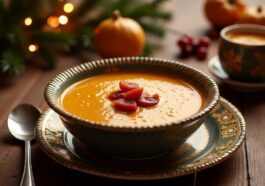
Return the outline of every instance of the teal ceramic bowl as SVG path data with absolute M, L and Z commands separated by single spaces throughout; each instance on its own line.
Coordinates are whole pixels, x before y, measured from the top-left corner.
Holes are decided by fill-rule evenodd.
M 174 61 L 151 58 L 139 57 L 128 57 L 124 58 L 117 58 L 98 60 L 78 65 L 63 72 L 49 82 L 45 90 L 45 98 L 48 104 L 60 117 L 68 131 L 81 143 L 84 149 L 88 149 L 106 156 L 112 156 L 122 158 L 146 158 L 158 156 L 177 148 L 182 145 L 191 134 L 198 129 L 205 119 L 206 115 L 214 108 L 218 101 L 219 97 L 219 93 L 217 85 L 210 77 L 199 71 L 193 68 Z M 196 86 L 202 94 L 205 99 L 199 112 L 189 117 L 169 123 L 163 123 L 150 127 L 138 125 L 130 126 L 114 125 L 104 125 L 86 120 L 78 117 L 64 110 L 60 103 L 60 97 L 66 88 L 79 81 L 92 76 L 114 70 L 122 71 L 133 70 L 137 70 L 148 69 L 148 71 L 153 71 L 170 73 Z
M 233 41 L 228 35 L 234 34 L 238 34 L 247 33 L 255 35 L 262 35 L 265 39 L 265 26 L 260 25 L 248 24 L 238 24 L 236 25 L 228 26 L 221 31 L 221 40 L 219 48 L 218 54 L 221 64 L 223 68 L 229 76 L 233 79 L 242 81 L 247 82 L 265 82 L 265 44 L 255 44 L 248 42 L 244 43 L 244 44 Z

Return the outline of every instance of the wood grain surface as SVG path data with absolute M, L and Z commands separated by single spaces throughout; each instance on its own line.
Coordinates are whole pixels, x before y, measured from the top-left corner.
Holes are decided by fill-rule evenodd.
M 156 181 L 123 181 L 98 177 L 85 174 L 66 168 L 55 162 L 42 152 L 37 143 L 32 144 L 32 158 L 35 181 L 37 186 L 76 185 L 154 185 L 209 186 L 261 186 L 265 185 L 265 147 L 264 143 L 265 131 L 265 101 L 264 92 L 252 93 L 243 93 L 232 89 L 220 83 L 219 86 L 221 95 L 236 105 L 243 114 L 247 123 L 247 136 L 245 141 L 238 151 L 233 154 L 229 159 L 218 165 L 203 171 L 193 174 L 176 178 Z M 24 157 L 24 144 L 12 137 L 8 130 L 6 120 L 7 117 L 12 108 L 21 103 L 29 103 L 38 106 L 44 110 L 47 106 L 43 97 L 43 92 L 46 85 L 50 79 L 60 72 L 70 67 L 80 63 L 95 59 L 95 55 L 86 54 L 81 56 L 60 56 L 58 66 L 55 70 L 46 71 L 34 66 L 29 67 L 25 73 L 16 77 L 0 77 L 0 186 L 12 186 L 19 185 L 23 169 Z M 195 67 L 209 74 L 207 67 L 207 59 L 199 62 L 196 58 L 182 59 L 178 59 L 177 55 L 179 51 L 176 45 L 176 40 L 180 37 L 169 30 L 174 29 L 198 37 L 204 34 L 210 27 L 203 14 L 203 0 L 191 0 L 187 1 L 179 0 L 169 1 L 164 7 L 174 14 L 172 21 L 165 26 L 168 30 L 166 37 L 162 41 L 158 41 L 160 48 L 153 56 L 168 59 L 179 60 L 184 63 Z M 208 59 L 217 53 L 218 42 L 214 41 L 209 52 Z M 253 0 L 247 2 L 251 4 L 265 3 L 265 0 Z

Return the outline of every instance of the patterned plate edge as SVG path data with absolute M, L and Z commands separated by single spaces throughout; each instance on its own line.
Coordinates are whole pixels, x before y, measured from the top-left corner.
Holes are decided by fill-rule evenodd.
M 231 85 L 238 86 L 238 88 L 242 88 L 259 89 L 264 89 L 265 87 L 265 82 L 257 83 L 252 82 L 252 83 L 237 81 L 232 79 L 226 78 L 221 77 L 214 72 L 213 67 L 216 59 L 217 60 L 218 60 L 218 56 L 215 56 L 211 58 L 208 63 L 208 67 L 210 74 L 218 80 L 228 85 Z
M 218 164 L 222 162 L 231 156 L 233 152 L 234 152 L 239 148 L 243 141 L 245 137 L 246 133 L 246 124 L 244 119 L 242 115 L 236 107 L 224 98 L 220 97 L 220 100 L 223 106 L 227 109 L 233 111 L 239 122 L 240 127 L 241 131 L 237 140 L 233 147 L 223 155 L 217 158 L 206 163 L 204 163 L 191 167 L 180 170 L 175 170 L 162 174 L 153 174 L 152 176 L 148 176 L 140 174 L 129 175 L 123 174 L 125 175 L 121 175 L 106 173 L 102 173 L 102 171 L 94 170 L 88 170 L 77 165 L 55 153 L 52 149 L 48 148 L 45 144 L 47 143 L 44 137 L 42 128 L 44 119 L 49 112 L 47 110 L 39 119 L 35 131 L 36 139 L 42 150 L 51 158 L 55 161 L 71 169 L 77 170 L 82 172 L 87 173 L 98 176 L 127 180 L 153 180 L 170 178 L 180 176 L 186 175 L 209 168 Z

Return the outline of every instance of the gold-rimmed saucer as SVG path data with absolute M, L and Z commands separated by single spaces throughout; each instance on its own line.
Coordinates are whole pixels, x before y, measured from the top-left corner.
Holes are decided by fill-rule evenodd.
M 158 158 L 143 160 L 122 160 L 98 155 L 88 150 L 85 152 L 80 152 L 80 149 L 72 135 L 66 130 L 59 117 L 55 112 L 49 109 L 43 114 L 38 123 L 36 129 L 36 138 L 40 146 L 46 154 L 59 163 L 72 169 L 91 174 L 105 177 L 132 180 L 144 180 L 161 179 L 184 175 L 208 168 L 221 162 L 230 156 L 241 144 L 245 136 L 246 128 L 244 119 L 238 110 L 230 103 L 220 97 L 220 102 L 208 116 L 203 124 L 186 142 L 183 146 Z
M 235 80 L 230 78 L 228 74 L 224 71 L 222 67 L 219 59 L 218 56 L 214 56 L 209 60 L 208 65 L 209 72 L 218 80 L 228 85 L 232 88 L 237 90 L 249 92 L 254 91 L 258 91 L 265 90 L 265 81 L 263 82 L 246 82 Z

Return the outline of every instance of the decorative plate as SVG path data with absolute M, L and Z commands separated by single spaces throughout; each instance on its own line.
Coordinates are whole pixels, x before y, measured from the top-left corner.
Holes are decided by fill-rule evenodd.
M 245 122 L 240 112 L 230 103 L 223 98 L 220 98 L 220 101 L 211 113 L 207 117 L 205 121 L 199 129 L 186 141 L 184 145 L 179 148 L 160 157 L 142 160 L 123 160 L 95 154 L 88 150 L 84 152 L 73 136 L 66 130 L 59 117 L 53 110 L 49 109 L 45 112 L 39 120 L 36 127 L 36 138 L 40 146 L 46 154 L 59 163 L 69 168 L 95 175 L 112 178 L 135 180 L 147 180 L 169 178 L 188 174 L 208 168 L 221 162 L 230 156 L 234 151 L 238 149 L 245 136 L 246 129 Z
M 257 91 L 265 89 L 265 80 L 264 82 L 256 83 L 250 82 L 244 82 L 231 79 L 228 74 L 224 71 L 220 63 L 218 56 L 215 56 L 211 58 L 208 63 L 208 68 L 211 74 L 218 80 L 230 86 L 235 89 L 243 91 Z

